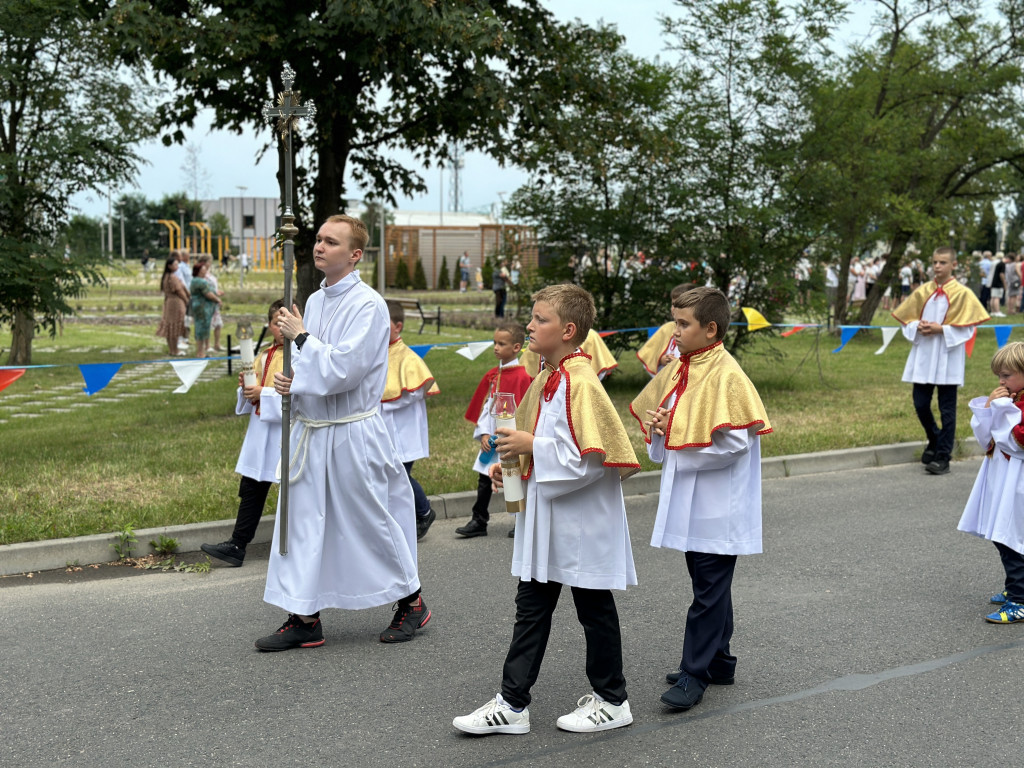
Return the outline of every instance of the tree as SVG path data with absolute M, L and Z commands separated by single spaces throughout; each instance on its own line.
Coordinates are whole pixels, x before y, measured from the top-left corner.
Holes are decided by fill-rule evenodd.
M 161 110 L 162 124 L 170 129 L 165 142 L 182 141 L 180 126 L 192 124 L 202 106 L 214 109 L 214 127 L 236 130 L 253 123 L 271 135 L 260 113 L 273 94 L 282 92 L 281 71 L 286 60 L 296 71 L 295 89 L 318 106 L 314 126 L 303 126 L 294 143 L 303 160 L 296 169 L 297 285 L 300 300 L 317 288 L 318 281 L 311 255 L 311 226 L 346 208 L 345 190 L 350 181 L 394 205 L 394 191 L 412 195 L 427 189 L 422 176 L 394 159 L 393 148 L 411 148 L 418 163 L 428 165 L 447 159 L 449 141 L 458 139 L 466 149 L 484 150 L 501 159 L 512 159 L 519 138 L 541 120 L 569 85 L 560 64 L 565 48 L 587 44 L 586 35 L 570 35 L 537 0 L 509 3 L 502 0 L 432 0 L 428 2 L 359 2 L 355 0 L 257 0 L 243 4 L 232 0 L 115 0 L 109 18 L 123 41 L 122 49 L 130 61 L 150 60 L 153 69 L 179 86 L 179 96 Z
M 438 272 L 436 290 L 450 290 L 451 288 L 450 276 L 448 270 L 446 259 L 446 255 L 442 255 L 442 260 Z
M 901 265 L 901 260 L 912 239 L 924 253 L 948 242 L 951 222 L 955 232 L 965 205 L 994 199 L 1010 192 L 1010 169 L 1024 162 L 1019 113 L 1006 109 L 1024 84 L 1024 39 L 1016 22 L 1024 11 L 1024 0 L 1007 0 L 998 7 L 1003 21 L 986 22 L 973 1 L 877 0 L 876 39 L 856 49 L 834 68 L 835 77 L 825 79 L 812 100 L 812 129 L 808 132 L 807 151 L 812 167 L 806 188 L 817 190 L 807 204 L 818 209 L 823 244 L 840 252 L 840 288 L 837 293 L 836 318 L 842 323 L 845 313 L 845 289 L 850 259 L 875 240 L 886 240 L 891 257 L 855 322 L 869 325 L 882 294 Z
M 413 290 L 425 290 L 428 288 L 426 279 L 425 272 L 421 258 L 417 258 L 411 283 Z
M 110 37 L 85 14 L 84 6 L 74 0 L 9 0 L 0 5 L 0 177 L 0 323 L 12 324 L 12 342 L 8 365 L 31 364 L 31 343 L 37 327 L 47 328 L 53 335 L 62 316 L 74 313 L 68 301 L 81 295 L 88 285 L 102 282 L 99 253 L 88 248 L 67 249 L 61 236 L 66 227 L 70 198 L 79 192 L 124 183 L 134 175 L 140 160 L 133 146 L 152 134 L 150 94 L 130 72 L 115 66 Z

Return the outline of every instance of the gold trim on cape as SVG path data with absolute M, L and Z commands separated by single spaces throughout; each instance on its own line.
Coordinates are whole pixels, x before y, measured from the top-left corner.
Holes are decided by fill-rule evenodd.
M 766 412 L 754 386 L 737 362 L 719 341 L 709 347 L 681 356 L 679 360 L 664 367 L 649 383 L 630 405 L 630 411 L 640 424 L 646 443 L 652 442 L 644 421 L 650 418 L 646 411 L 663 406 L 674 392 L 678 395 L 671 409 L 665 436 L 665 449 L 674 450 L 711 445 L 713 432 L 719 429 L 754 429 L 759 436 L 773 431 Z
M 399 399 L 404 392 L 414 392 L 428 385 L 427 396 L 438 394 L 440 391 L 426 363 L 399 338 L 388 347 L 388 367 L 386 385 L 381 402 L 390 402 Z
M 973 292 L 957 280 L 951 277 L 942 287 L 943 291 L 948 297 L 949 307 L 941 324 L 961 327 L 975 325 L 988 321 L 990 317 Z M 933 279 L 921 286 L 916 290 L 892 312 L 892 316 L 904 325 L 915 320 L 920 320 L 926 303 L 939 288 Z
M 637 357 L 651 376 L 655 375 L 658 371 L 660 358 L 666 353 L 671 345 L 675 328 L 675 322 L 668 322 L 659 328 L 636 353 Z

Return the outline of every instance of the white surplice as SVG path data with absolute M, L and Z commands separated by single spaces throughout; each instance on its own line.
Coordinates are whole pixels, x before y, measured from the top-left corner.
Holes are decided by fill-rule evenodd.
M 249 414 L 249 423 L 235 469 L 236 473 L 262 482 L 277 482 L 276 472 L 281 458 L 281 399 L 272 386 L 264 386 L 261 392 L 259 415 L 254 405 L 243 396 L 241 386 L 237 391 L 236 415 Z
M 662 465 L 659 503 L 651 542 L 651 546 L 713 554 L 744 555 L 762 553 L 762 525 L 760 451 L 760 437 L 752 430 L 718 429 L 712 433 L 710 446 L 666 451 L 664 437 L 653 434 L 647 450 L 651 460 Z M 664 406 L 670 409 L 676 400 L 674 393 Z
M 974 333 L 975 326 L 962 326 L 942 325 L 942 334 L 928 335 L 918 334 L 919 320 L 907 322 L 902 328 L 903 335 L 912 344 L 902 378 L 902 382 L 944 385 L 955 384 L 962 387 L 964 381 L 966 353 L 964 346 Z M 920 320 L 942 324 L 949 307 L 948 298 L 943 294 L 936 292 L 926 301 Z
M 1012 435 L 1012 430 L 1021 423 L 1022 411 L 1008 398 L 998 398 L 986 409 L 987 396 L 974 398 L 970 403 L 972 414 L 971 426 L 977 440 L 986 450 L 993 440 L 996 445 L 991 455 L 985 457 L 958 525 L 959 530 L 1002 544 L 1024 555 L 1024 450 Z
M 589 453 L 582 457 L 572 437 L 566 416 L 565 390 L 567 378 L 562 376 L 556 393 L 550 402 L 541 401 L 533 448 L 533 474 L 526 482 L 527 505 L 516 524 L 513 551 L 512 574 L 524 580 L 549 581 L 591 589 L 623 589 L 637 582 L 619 473 L 616 467 L 603 467 L 601 453 Z
M 381 403 L 381 409 L 387 428 L 392 436 L 397 448 L 401 463 L 410 462 L 429 457 L 429 438 L 426 399 L 428 387 L 422 387 L 414 391 L 403 391 L 398 399 Z
M 303 323 L 309 335 L 300 351 L 292 345 L 292 405 L 295 416 L 290 441 L 293 454 L 289 500 L 288 555 L 279 555 L 280 512 L 276 523 L 264 599 L 291 612 L 307 615 L 326 607 L 358 609 L 391 603 L 419 589 L 416 560 L 416 537 L 412 489 L 380 410 L 386 379 L 390 321 L 385 301 L 353 272 L 331 287 L 324 284 L 307 301 Z

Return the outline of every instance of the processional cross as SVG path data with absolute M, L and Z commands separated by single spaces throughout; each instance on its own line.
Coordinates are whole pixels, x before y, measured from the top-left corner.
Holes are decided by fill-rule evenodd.
M 276 130 L 280 137 L 284 156 L 285 185 L 280 233 L 283 237 L 284 295 L 285 307 L 290 311 L 293 304 L 294 237 L 298 234 L 298 228 L 294 226 L 293 199 L 293 155 L 290 135 L 302 117 L 315 120 L 316 110 L 313 102 L 302 103 L 300 92 L 291 90 L 296 74 L 286 62 L 282 73 L 282 80 L 285 90 L 278 94 L 275 101 L 265 104 L 262 111 L 264 119 L 271 122 L 276 121 Z M 280 499 L 278 516 L 279 530 L 279 551 L 282 556 L 288 553 L 288 511 L 290 475 L 290 455 L 291 395 L 287 394 L 282 397 L 281 408 L 282 414 Z M 287 376 L 291 371 L 291 344 L 285 344 L 283 351 L 283 369 Z

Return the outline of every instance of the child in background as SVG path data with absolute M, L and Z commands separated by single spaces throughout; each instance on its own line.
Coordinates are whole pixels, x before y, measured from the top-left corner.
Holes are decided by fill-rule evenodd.
M 488 472 L 490 466 L 500 461 L 494 442 L 494 417 L 490 409 L 495 394 L 499 392 L 514 394 L 517 406 L 531 383 L 531 378 L 519 363 L 518 357 L 525 339 L 524 329 L 518 323 L 501 323 L 494 331 L 494 353 L 500 364 L 486 373 L 479 384 L 465 414 L 465 418 L 476 425 L 473 436 L 480 444 L 481 451 L 472 468 L 479 473 L 477 495 L 471 520 L 465 525 L 456 529 L 456 533 L 467 538 L 487 535 L 492 485 Z
M 394 439 L 399 456 L 408 475 L 415 501 L 417 540 L 424 537 L 436 517 L 421 485 L 410 473 L 415 460 L 429 457 L 429 438 L 426 405 L 426 397 L 439 394 L 440 390 L 425 362 L 402 341 L 401 335 L 404 325 L 404 309 L 398 301 L 387 302 L 390 318 L 390 340 L 388 352 L 388 367 L 386 387 L 382 399 L 382 415 Z
M 676 325 L 674 320 L 661 326 L 657 330 L 637 352 L 637 357 L 652 378 L 660 369 L 679 358 L 679 353 L 675 344 L 674 333 Z M 695 283 L 683 283 L 674 287 L 670 294 L 670 315 L 671 313 L 671 304 L 678 296 L 694 287 Z
M 531 385 L 516 412 L 517 430 L 499 429 L 498 450 L 502 458 L 520 457 L 527 506 L 516 526 L 512 573 L 520 579 L 516 599 L 516 622 L 504 665 L 500 693 L 470 714 L 454 718 L 453 727 L 470 734 L 524 734 L 530 730 L 529 703 L 547 645 L 553 615 L 563 584 L 569 585 L 586 640 L 586 673 L 594 691 L 580 698 L 574 711 L 557 719 L 557 728 L 577 732 L 590 732 L 622 727 L 632 722 L 624 679 L 619 621 L 612 591 L 637 583 L 620 480 L 640 470 L 631 443 L 608 396 L 592 370 L 588 356 L 578 350 L 597 314 L 591 295 L 577 285 L 565 284 L 546 287 L 534 295 L 532 318 L 528 328 L 531 349 L 549 361 Z M 500 484 L 501 466 L 492 466 L 491 475 Z
M 257 383 L 251 387 L 245 387 L 243 374 L 239 375 L 236 410 L 237 415 L 249 414 L 249 423 L 235 470 L 241 476 L 238 494 L 240 500 L 234 529 L 230 540 L 215 545 L 201 544 L 201 550 L 235 568 L 243 564 L 247 546 L 254 537 L 262 515 L 271 484 L 277 481 L 276 471 L 281 457 L 281 400 L 273 385 L 273 374 L 282 370 L 283 359 L 281 330 L 274 321 L 274 317 L 285 304 L 279 300 L 270 305 L 268 313 L 268 325 L 274 343 L 260 354 L 254 364 Z
M 1005 573 L 1004 591 L 991 596 L 990 602 L 1001 606 L 984 618 L 990 623 L 1007 624 L 1024 621 L 1024 502 L 1018 487 L 1024 473 L 1024 425 L 1021 420 L 1024 409 L 1024 342 L 1011 342 L 996 352 L 991 364 L 992 371 L 998 378 L 999 384 L 988 397 L 977 397 L 969 403 L 972 414 L 971 426 L 978 441 L 987 452 L 957 528 L 993 542 L 998 550 Z
M 687 614 L 681 665 L 666 677 L 673 686 L 660 699 L 672 709 L 687 710 L 700 702 L 708 684 L 733 684 L 737 658 L 729 653 L 733 626 L 732 582 L 737 556 L 762 552 L 760 436 L 772 430 L 755 387 L 722 344 L 730 319 L 729 299 L 717 288 L 697 287 L 674 299 L 671 311 L 676 322 L 675 340 L 681 357 L 658 373 L 630 406 L 631 413 L 640 422 L 652 461 L 663 464 L 658 510 L 651 545 L 684 551 L 694 597 Z

